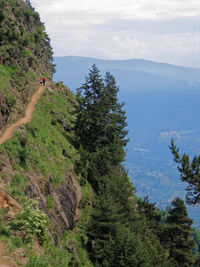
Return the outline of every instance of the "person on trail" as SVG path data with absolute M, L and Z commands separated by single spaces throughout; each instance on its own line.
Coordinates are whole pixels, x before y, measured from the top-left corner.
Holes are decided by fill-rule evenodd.
M 43 86 L 45 86 L 46 79 L 44 77 L 43 80 Z
M 40 81 L 41 87 L 43 83 L 43 78 L 41 78 Z

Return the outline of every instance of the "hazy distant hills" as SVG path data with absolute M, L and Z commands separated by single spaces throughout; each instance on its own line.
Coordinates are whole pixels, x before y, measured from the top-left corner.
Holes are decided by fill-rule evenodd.
M 117 79 L 120 86 L 123 85 L 123 89 L 127 91 L 144 90 L 163 90 L 176 89 L 195 88 L 199 86 L 200 82 L 200 69 L 176 66 L 168 64 L 162 63 L 158 63 L 150 61 L 140 59 L 120 60 L 105 60 L 83 57 L 67 56 L 65 57 L 54 57 L 55 61 L 57 73 L 55 75 L 55 80 L 62 80 L 64 77 L 64 80 L 72 90 L 80 86 L 80 83 L 84 82 L 84 78 L 87 73 L 89 68 L 95 63 L 101 71 L 105 72 L 109 70 Z M 77 79 L 78 76 L 81 79 Z
M 124 101 L 127 114 L 128 125 L 130 141 L 127 148 L 127 159 L 125 163 L 133 182 L 137 189 L 138 195 L 142 196 L 149 195 L 151 200 L 156 202 L 163 207 L 169 204 L 173 197 L 178 196 L 184 197 L 185 193 L 185 185 L 179 179 L 179 174 L 173 161 L 169 150 L 170 140 L 172 136 L 180 147 L 182 152 L 186 152 L 192 155 L 196 154 L 200 154 L 200 107 L 199 103 L 200 97 L 200 69 L 189 68 L 137 59 L 129 60 L 104 60 L 80 57 L 55 57 L 56 71 L 54 78 L 55 81 L 63 80 L 66 85 L 75 92 L 75 88 L 79 88 L 84 81 L 89 70 L 94 62 L 103 73 L 109 71 L 115 76 L 117 83 L 120 87 L 120 101 Z M 199 208 L 190 208 L 190 213 L 198 227 L 199 218 Z

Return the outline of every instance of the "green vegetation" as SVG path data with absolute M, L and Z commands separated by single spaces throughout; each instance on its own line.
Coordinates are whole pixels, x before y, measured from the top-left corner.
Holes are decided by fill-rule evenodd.
M 186 198 L 187 203 L 191 205 L 199 204 L 200 202 L 200 156 L 195 156 L 192 161 L 190 161 L 190 157 L 185 152 L 182 157 L 179 153 L 179 148 L 175 146 L 174 140 L 172 138 L 170 148 L 174 157 L 174 161 L 178 164 L 178 169 L 181 175 L 181 180 L 188 183 Z
M 55 190 L 65 182 L 66 173 L 69 169 L 73 170 L 75 163 L 78 159 L 79 155 L 73 144 L 74 136 L 73 128 L 75 119 L 74 116 L 76 101 L 73 95 L 67 88 L 63 86 L 61 91 L 60 87 L 46 89 L 38 104 L 34 114 L 33 120 L 27 125 L 21 128 L 21 131 L 14 134 L 13 138 L 9 140 L 0 147 L 1 155 L 6 155 L 14 168 L 15 174 L 11 178 L 5 174 L 5 181 L 11 180 L 5 190 L 13 195 L 24 208 L 13 219 L 10 226 L 6 224 L 6 217 L 2 215 L 2 232 L 4 236 L 3 240 L 14 250 L 18 247 L 14 243 L 18 243 L 19 247 L 25 247 L 27 250 L 27 255 L 30 259 L 27 266 L 46 266 L 47 263 L 53 266 L 69 266 L 92 266 L 89 261 L 85 243 L 87 239 L 86 234 L 86 226 L 89 219 L 89 215 L 91 207 L 91 191 L 90 186 L 87 181 L 81 180 L 83 196 L 80 205 L 83 208 L 81 212 L 83 215 L 77 226 L 76 233 L 72 233 L 69 229 L 65 235 L 66 237 L 61 240 L 59 247 L 55 247 L 52 243 L 52 239 L 46 235 L 46 227 L 53 232 L 53 227 L 48 217 L 39 211 L 37 207 L 32 207 L 36 204 L 24 204 L 24 193 L 29 183 L 30 176 L 36 172 L 35 183 L 39 183 L 45 189 L 45 183 L 48 182 L 50 177 L 52 186 Z M 53 212 L 56 207 L 55 201 L 52 195 L 48 192 L 45 193 L 46 205 L 47 210 Z M 35 237 L 42 246 L 44 250 L 44 255 L 38 256 L 34 255 L 33 241 Z M 26 232 L 26 239 L 14 235 L 16 231 Z M 73 250 L 68 249 L 72 243 L 79 258 L 77 259 L 73 254 Z
M 45 31 L 44 25 L 40 21 L 39 14 L 32 8 L 30 4 L 25 4 L 22 0 L 18 1 L 9 0 L 7 1 L 1 1 L 1 11 L 0 15 L 1 19 L 0 30 L 0 41 L 1 45 L 0 54 L 2 62 L 7 65 L 11 65 L 17 61 L 21 68 L 25 70 L 29 67 L 33 66 L 37 56 L 41 56 L 43 67 L 47 64 L 50 69 L 50 64 L 49 60 L 52 60 L 52 51 L 51 47 L 49 43 L 49 39 Z M 27 55 L 24 58 L 23 55 Z M 27 53 L 28 49 L 30 51 Z
M 148 198 L 138 200 L 134 193 L 134 188 L 130 181 L 128 176 L 122 165 L 125 155 L 124 148 L 127 142 L 126 135 L 126 117 L 121 105 L 117 99 L 118 88 L 114 78 L 109 72 L 106 75 L 104 80 L 95 64 L 90 71 L 85 84 L 78 90 L 77 101 L 79 105 L 77 109 L 77 120 L 75 128 L 79 150 L 81 156 L 80 160 L 77 164 L 77 172 L 84 177 L 83 183 L 87 179 L 95 191 L 95 199 L 87 229 L 87 245 L 90 258 L 95 266 L 193 266 L 199 254 L 194 248 L 195 243 L 192 237 L 192 230 L 191 228 L 192 220 L 188 218 L 187 210 L 182 199 L 177 199 L 172 202 L 173 208 L 168 208 L 167 211 L 161 211 L 156 208 L 155 203 L 150 203 Z
M 23 208 L 13 219 L 9 225 L 2 215 L 0 239 L 8 243 L 11 251 L 19 247 L 26 248 L 26 254 L 29 259 L 27 266 L 91 266 L 176 266 L 176 259 L 172 252 L 172 241 L 166 238 L 166 232 L 173 228 L 174 223 L 169 220 L 171 209 L 169 209 L 163 225 L 160 211 L 147 198 L 143 200 L 139 199 L 135 196 L 135 190 L 122 164 L 125 156 L 124 148 L 126 144 L 126 118 L 121 106 L 117 100 L 117 88 L 111 75 L 107 74 L 113 82 L 114 88 L 109 92 L 116 92 L 116 96 L 108 95 L 117 108 L 111 104 L 112 109 L 105 112 L 99 123 L 97 132 L 93 131 L 97 142 L 87 146 L 84 136 L 78 136 L 81 126 L 78 130 L 79 121 L 87 127 L 87 120 L 90 124 L 90 128 L 95 127 L 87 117 L 85 112 L 81 118 L 81 112 L 72 93 L 65 87 L 60 84 L 46 89 L 38 104 L 32 121 L 27 125 L 23 127 L 8 141 L 1 146 L 1 155 L 7 155 L 15 173 L 12 177 L 5 176 L 5 181 L 10 181 L 6 189 L 21 203 Z M 76 226 L 76 231 L 66 230 L 57 247 L 52 243 L 52 239 L 47 235 L 46 228 L 54 235 L 51 218 L 46 215 L 33 204 L 24 202 L 24 196 L 30 181 L 30 176 L 34 174 L 34 180 L 40 187 L 45 197 L 46 209 L 50 213 L 56 210 L 56 201 L 50 191 L 46 190 L 46 183 L 50 182 L 54 191 L 65 183 L 66 170 L 71 169 L 75 176 L 75 170 L 79 177 L 83 195 L 80 204 L 81 216 Z M 35 237 L 42 246 L 44 254 L 35 256 L 33 244 Z M 191 241 L 189 249 L 191 262 L 198 261 L 198 248 L 192 250 L 193 242 Z M 98 106 L 95 102 L 95 108 L 102 108 L 102 101 L 107 101 L 105 93 L 108 85 L 105 81 Z M 26 233 L 26 238 L 15 234 L 16 230 Z M 85 96 L 78 94 L 77 101 L 83 101 Z M 76 125 L 75 112 L 79 112 L 78 117 Z M 180 248 L 181 253 L 185 256 L 184 249 Z M 199 241 L 196 232 L 196 243 Z M 188 241 L 190 234 L 190 230 L 188 230 Z M 86 131 L 87 137 L 90 133 Z M 80 148 L 78 152 L 75 147 Z
M 117 99 L 118 88 L 114 78 L 110 73 L 106 74 L 105 81 L 101 76 L 95 64 L 90 71 L 85 83 L 78 92 L 77 99 L 79 105 L 77 111 L 77 121 L 75 129 L 80 150 L 81 158 L 79 164 L 77 164 L 77 170 L 89 181 L 96 193 L 94 205 L 87 229 L 87 235 L 88 239 L 87 244 L 91 261 L 96 266 L 139 266 L 142 264 L 145 266 L 169 266 L 170 262 L 167 258 L 167 252 L 161 245 L 158 237 L 151 228 L 153 219 L 149 220 L 144 215 L 139 213 L 137 209 L 137 199 L 134 193 L 134 188 L 130 181 L 128 176 L 122 165 L 125 156 L 124 147 L 127 144 L 126 117 L 121 105 Z
M 46 216 L 43 212 L 39 210 L 38 206 L 38 202 L 35 200 L 29 199 L 24 199 L 23 209 L 17 214 L 15 215 L 14 219 L 13 219 L 10 224 L 12 230 L 18 231 L 16 230 L 21 230 L 25 232 L 25 238 L 31 239 L 32 235 L 36 235 L 41 243 L 43 243 L 45 235 L 45 229 L 47 224 L 47 220 Z
M 176 266 L 193 266 L 194 262 L 194 257 L 192 251 L 193 246 L 194 248 L 194 241 L 191 237 L 192 233 L 191 225 L 193 221 L 188 217 L 188 213 L 185 205 L 183 199 L 177 198 L 172 201 L 173 208 L 169 210 L 169 214 L 166 219 L 166 226 L 163 232 L 163 238 L 166 245 L 169 249 L 169 256 L 173 261 Z
M 46 204 L 48 209 L 53 209 L 55 206 L 54 199 L 51 195 L 47 195 L 46 198 Z
M 60 82 L 55 84 L 49 81 L 48 85 L 38 103 L 31 122 L 18 128 L 13 137 L 0 146 L 0 181 L 6 195 L 0 211 L 0 241 L 8 244 L 8 252 L 14 252 L 18 248 L 22 248 L 28 261 L 26 267 L 67 266 L 81 267 L 150 266 L 198 266 L 199 261 L 200 239 L 199 231 L 191 227 L 192 221 L 188 216 L 183 200 L 175 199 L 166 211 L 157 209 L 155 203 L 150 203 L 148 197 L 142 200 L 136 197 L 135 190 L 123 165 L 125 158 L 125 147 L 128 141 L 126 115 L 123 109 L 124 104 L 119 103 L 118 96 L 119 89 L 113 76 L 108 72 L 103 78 L 97 67 L 93 65 L 84 84 L 79 89 L 76 97 Z M 33 91 L 38 87 L 35 83 L 41 75 L 51 77 L 53 70 L 50 41 L 40 20 L 38 13 L 34 11 L 29 0 L 1 0 L 0 5 L 0 92 L 1 101 L 0 115 L 5 123 L 16 119 L 18 115 L 24 113 L 24 107 Z M 173 142 L 171 148 L 177 163 L 181 165 L 182 180 L 190 183 L 192 196 L 191 202 L 198 202 L 198 193 L 199 158 L 195 157 L 191 164 L 187 155 L 181 158 Z M 15 201 L 20 205 L 15 209 Z M 40 252 L 36 251 L 35 246 L 39 248 Z
M 49 39 L 45 31 L 45 27 L 40 21 L 39 15 L 31 6 L 30 2 L 25 2 L 22 0 L 8 0 L 6 1 L 2 0 L 0 3 L 0 96 L 1 100 L 0 115 L 3 119 L 3 125 L 0 125 L 1 129 L 9 118 L 15 118 L 23 113 L 25 105 L 29 99 L 30 95 L 34 92 L 39 85 L 39 82 L 36 86 L 36 83 L 41 75 L 50 78 L 54 67 L 52 63 L 52 54 L 53 54 Z

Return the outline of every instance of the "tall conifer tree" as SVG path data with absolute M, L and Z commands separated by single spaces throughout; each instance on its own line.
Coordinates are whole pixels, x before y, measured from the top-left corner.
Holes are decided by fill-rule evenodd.
M 186 198 L 186 202 L 191 205 L 200 204 L 200 155 L 198 156 L 196 155 L 191 161 L 189 156 L 185 153 L 181 156 L 179 152 L 179 148 L 175 145 L 174 141 L 172 138 L 170 148 L 174 157 L 174 161 L 178 164 L 178 169 L 181 175 L 181 180 L 188 183 L 187 190 Z
M 170 211 L 169 209 L 169 215 L 166 220 L 167 224 L 167 226 L 164 234 L 167 242 L 167 245 L 169 249 L 169 257 L 174 260 L 175 266 L 186 267 L 188 267 L 193 266 L 194 262 L 194 258 L 192 253 L 192 249 L 194 245 L 194 241 L 191 237 L 192 232 L 191 227 L 193 221 L 188 216 L 187 208 L 186 207 L 183 200 L 179 198 L 176 198 L 172 203 L 173 207 Z
M 77 98 L 79 105 L 78 110 L 77 121 L 75 129 L 80 149 L 81 158 L 79 167 L 86 168 L 81 172 L 90 183 L 94 189 L 96 198 L 94 204 L 87 230 L 89 255 L 95 266 L 153 266 L 169 266 L 166 258 L 165 251 L 161 246 L 157 237 L 150 228 L 145 218 L 139 215 L 134 194 L 134 188 L 130 181 L 126 171 L 122 166 L 125 154 L 124 148 L 127 143 L 126 116 L 123 108 L 123 104 L 119 103 L 117 96 L 119 89 L 114 78 L 110 73 L 106 73 L 104 80 L 97 68 L 94 64 L 85 82 L 78 91 Z
M 110 73 L 106 73 L 105 82 L 95 64 L 90 71 L 85 83 L 79 88 L 77 98 L 79 104 L 78 111 L 77 121 L 75 129 L 76 130 L 76 134 L 79 139 L 79 141 L 83 148 L 90 152 L 95 152 L 105 147 L 105 146 L 113 144 L 115 141 L 123 146 L 125 146 L 127 142 L 125 138 L 127 134 L 126 125 L 127 127 L 125 111 L 122 110 L 123 105 L 118 102 L 117 96 L 119 89 L 116 85 L 116 82 L 114 78 Z
M 80 145 L 85 149 L 90 152 L 94 152 L 97 148 L 98 136 L 101 131 L 101 127 L 102 113 L 101 111 L 102 107 L 101 100 L 104 88 L 103 80 L 100 74 L 100 72 L 95 65 L 93 65 L 88 77 L 86 77 L 86 82 L 78 89 L 77 100 L 79 105 L 78 108 L 78 113 L 76 125 L 75 130 L 76 130 L 76 134 L 79 140 Z

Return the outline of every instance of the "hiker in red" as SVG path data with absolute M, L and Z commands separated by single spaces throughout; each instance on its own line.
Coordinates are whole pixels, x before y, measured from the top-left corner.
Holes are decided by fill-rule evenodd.
M 43 80 L 43 86 L 45 86 L 46 79 L 44 77 Z
M 45 86 L 46 79 L 45 78 L 41 78 L 40 80 L 40 84 L 44 86 Z

